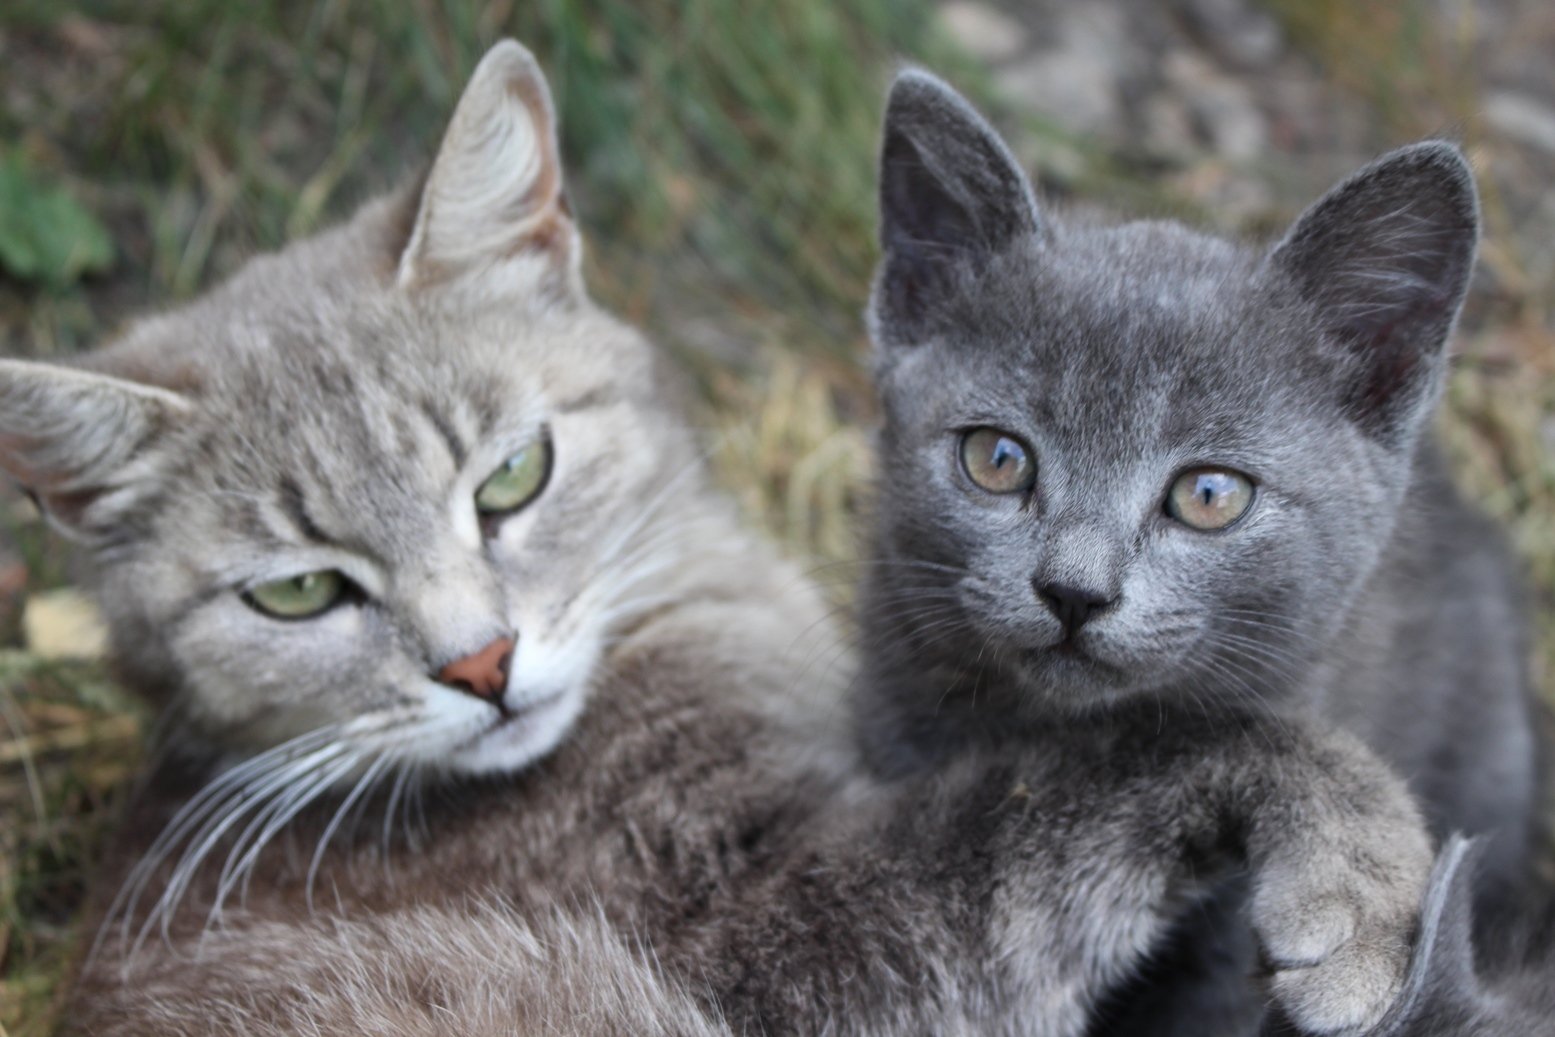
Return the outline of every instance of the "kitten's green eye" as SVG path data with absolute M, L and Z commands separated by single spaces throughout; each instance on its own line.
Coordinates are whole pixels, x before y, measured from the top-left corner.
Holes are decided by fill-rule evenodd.
M 483 515 L 495 515 L 514 511 L 532 501 L 544 487 L 550 471 L 552 451 L 549 436 L 542 436 L 515 454 L 479 487 L 475 495 L 476 509 Z
M 1036 468 L 1026 447 L 1013 436 L 992 427 L 981 427 L 968 432 L 962 439 L 961 456 L 966 473 L 978 486 L 993 493 L 1003 494 L 1027 491 L 1035 482 Z
M 276 618 L 293 619 L 307 618 L 323 612 L 339 601 L 346 588 L 346 582 L 339 572 L 326 570 L 308 573 L 251 588 L 245 595 L 246 600 L 259 611 Z
M 1172 517 L 1195 529 L 1214 530 L 1226 527 L 1245 513 L 1253 498 L 1253 484 L 1247 477 L 1230 470 L 1214 468 L 1200 468 L 1183 473 L 1172 485 L 1166 503 L 1166 511 Z

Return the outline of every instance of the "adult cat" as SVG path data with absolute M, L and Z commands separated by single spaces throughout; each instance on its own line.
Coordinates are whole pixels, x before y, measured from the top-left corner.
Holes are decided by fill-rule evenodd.
M 1468 282 L 1479 224 L 1472 175 L 1454 147 L 1425 142 L 1390 154 L 1329 192 L 1269 251 L 1247 249 L 1161 221 L 1100 228 L 1040 211 L 1028 180 L 995 132 L 945 84 L 911 72 L 893 86 L 885 122 L 880 191 L 883 254 L 870 312 L 884 416 L 876 558 L 863 601 L 865 679 L 857 708 L 871 761 L 881 774 L 910 774 L 969 743 L 1028 736 L 1027 724 L 1097 717 L 1133 701 L 1215 712 L 1321 716 L 1351 729 L 1406 775 L 1437 831 L 1482 834 L 1487 841 L 1480 909 L 1493 919 L 1526 876 L 1536 809 L 1536 750 L 1515 577 L 1498 536 L 1457 498 L 1424 434 L 1446 367 L 1446 344 Z M 1221 899 L 1191 908 L 1182 949 L 1152 993 L 1132 990 L 1097 1032 L 1252 1033 L 1261 1012 L 1235 878 Z
M 589 301 L 578 278 L 579 239 L 564 202 L 552 104 L 533 58 L 511 41 L 494 47 L 473 75 L 423 187 L 369 205 L 347 225 L 256 261 L 192 306 L 136 325 L 120 343 L 73 366 L 0 362 L 0 462 L 34 491 L 53 521 L 90 548 L 117 655 L 134 686 L 167 705 L 171 740 L 111 855 L 92 925 L 96 940 L 67 1010 L 67 1033 L 784 1033 L 1078 1033 L 1096 993 L 1131 972 L 1213 861 L 1245 861 L 1255 874 L 1254 916 L 1282 1002 L 1313 1031 L 1340 1032 L 1379 1018 L 1401 982 L 1430 848 L 1402 786 L 1350 739 L 1256 715 L 1213 725 L 1147 710 L 1057 738 L 975 747 L 907 780 L 881 783 L 856 772 L 837 721 L 839 687 L 805 671 L 795 646 L 825 613 L 805 583 L 743 535 L 710 489 L 655 352 Z M 398 811 L 411 799 L 431 805 L 402 839 Z M 371 806 L 385 831 L 359 831 L 353 811 Z

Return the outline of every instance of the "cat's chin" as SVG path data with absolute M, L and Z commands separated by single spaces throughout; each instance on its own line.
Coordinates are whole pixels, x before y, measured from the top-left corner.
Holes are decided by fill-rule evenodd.
M 1067 646 L 1025 650 L 1018 655 L 1017 676 L 1023 699 L 1038 710 L 1050 709 L 1083 713 L 1133 697 L 1143 689 L 1139 681 L 1128 670 Z
M 497 719 L 490 728 L 455 750 L 448 761 L 448 766 L 453 772 L 468 775 L 494 775 L 519 771 L 554 750 L 571 730 L 583 707 L 585 695 L 582 688 L 572 688 L 532 704 L 520 711 Z

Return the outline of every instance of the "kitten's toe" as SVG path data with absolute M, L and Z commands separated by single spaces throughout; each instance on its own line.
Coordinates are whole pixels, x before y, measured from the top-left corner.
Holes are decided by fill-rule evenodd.
M 1321 964 L 1275 971 L 1271 991 L 1301 1032 L 1313 1034 L 1344 1034 L 1365 1030 L 1380 1021 L 1400 992 L 1408 962 L 1408 946 L 1399 940 L 1376 941 L 1354 940 L 1341 947 Z
M 1268 875 L 1252 901 L 1252 919 L 1265 956 L 1273 970 L 1272 993 L 1304 1034 L 1339 1034 L 1362 1030 L 1380 1021 L 1400 991 L 1407 968 L 1417 915 L 1411 895 L 1414 883 L 1402 880 L 1396 888 L 1343 880 L 1353 878 L 1310 865 L 1300 869 L 1280 870 Z
M 1304 900 L 1298 896 L 1268 896 L 1266 887 L 1254 906 L 1254 914 L 1266 959 L 1278 970 L 1299 969 L 1322 965 L 1355 935 L 1356 928 L 1356 912 L 1353 905 L 1339 898 Z

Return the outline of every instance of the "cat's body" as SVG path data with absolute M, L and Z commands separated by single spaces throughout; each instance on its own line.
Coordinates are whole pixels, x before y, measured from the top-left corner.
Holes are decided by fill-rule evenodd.
M 111 855 L 65 1029 L 92 1034 L 662 1032 L 1078 1034 L 1096 997 L 1132 972 L 1172 918 L 1227 869 L 1251 872 L 1253 920 L 1279 1001 L 1314 1032 L 1345 1032 L 1379 1017 L 1399 989 L 1430 847 L 1404 787 L 1351 738 L 1260 711 L 1206 714 L 1148 704 L 1100 722 L 970 743 L 910 777 L 882 782 L 854 765 L 839 697 L 843 674 L 807 664 L 826 611 L 803 579 L 748 540 L 711 490 L 656 353 L 581 291 L 577 234 L 563 201 L 552 105 L 533 58 L 506 42 L 476 69 L 422 191 L 369 204 L 349 225 L 256 262 L 194 306 L 144 323 L 78 368 L 0 361 L 0 462 L 35 493 L 53 522 L 91 548 L 116 651 L 134 685 L 168 707 L 170 744 Z
M 863 600 L 865 691 L 857 702 L 871 762 L 883 773 L 909 773 L 992 733 L 1020 739 L 1024 722 L 1095 716 L 1137 699 L 1320 717 L 1356 732 L 1407 777 L 1440 837 L 1459 830 L 1486 840 L 1479 904 L 1487 920 L 1514 903 L 1527 877 L 1538 808 L 1538 756 L 1518 581 L 1498 533 L 1457 497 L 1424 433 L 1446 366 L 1446 341 L 1466 288 L 1478 224 L 1468 166 L 1449 145 L 1425 144 L 1391 154 L 1318 201 L 1272 251 L 1248 249 L 1162 221 L 1102 226 L 1040 212 L 1027 179 L 992 130 L 946 87 L 922 76 L 899 83 L 887 115 L 882 175 L 882 261 L 871 310 L 885 420 L 876 561 Z M 1263 1011 L 1255 943 L 1245 931 L 1245 882 L 1233 875 L 1214 901 L 1194 905 L 1142 983 L 1123 990 L 1096 1025 L 1095 1033 L 1254 1034 Z
M 1497 915 L 1521 902 L 1540 843 L 1541 755 L 1528 670 L 1529 649 L 1520 576 L 1500 530 L 1459 496 L 1433 443 L 1427 442 L 1418 450 L 1394 531 L 1380 559 L 1299 694 L 1324 717 L 1356 733 L 1406 777 L 1439 839 L 1458 831 L 1482 840 L 1477 878 L 1481 911 Z
M 1130 973 L 1182 905 L 1205 891 L 1205 878 L 1249 860 L 1266 882 L 1258 910 L 1264 932 L 1291 935 L 1270 954 L 1307 961 L 1343 944 L 1325 975 L 1290 969 L 1285 994 L 1323 1017 L 1387 995 L 1349 985 L 1402 952 L 1412 912 L 1370 920 L 1425 859 L 1393 780 L 1356 746 L 1254 717 L 1216 719 L 1146 710 L 1087 729 L 1069 726 L 1034 751 L 1013 743 L 886 787 L 860 779 L 833 790 L 802 757 L 802 742 L 758 701 L 731 703 L 700 661 L 652 650 L 619 654 L 572 737 L 541 765 L 520 776 L 428 795 L 426 815 L 384 861 L 376 821 L 332 843 L 315 875 L 309 866 L 331 809 L 300 819 L 267 853 L 247 894 L 210 927 L 215 870 L 189 890 L 165 938 L 158 932 L 129 959 L 113 927 L 81 982 L 68 1033 L 108 1035 L 343 1033 L 518 1033 L 1079 1034 L 1097 994 Z M 171 786 L 130 822 L 121 860 L 136 860 L 194 788 Z M 1340 802 L 1353 812 L 1339 833 L 1322 814 Z M 1293 837 L 1309 821 L 1320 842 Z M 724 639 L 733 631 L 716 623 L 703 632 Z

